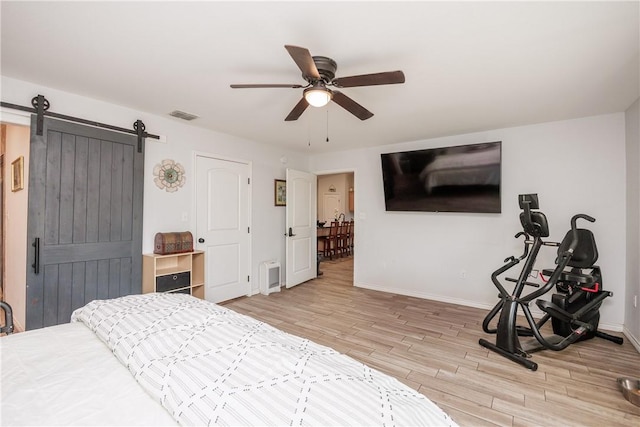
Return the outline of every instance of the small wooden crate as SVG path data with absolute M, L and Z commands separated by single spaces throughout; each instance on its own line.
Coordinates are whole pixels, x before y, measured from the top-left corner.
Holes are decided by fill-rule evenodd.
M 176 232 L 156 233 L 154 240 L 154 253 L 163 255 L 180 253 L 191 252 L 193 251 L 193 237 L 191 233 L 187 231 L 185 232 Z

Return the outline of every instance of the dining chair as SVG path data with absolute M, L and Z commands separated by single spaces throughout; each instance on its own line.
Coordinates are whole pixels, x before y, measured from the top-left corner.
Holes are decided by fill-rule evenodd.
M 337 255 L 338 237 L 339 229 L 339 225 L 338 221 L 332 221 L 329 230 L 329 235 L 325 237 L 324 242 L 324 248 L 323 255 L 326 259 L 327 256 L 331 261 L 333 258 L 333 254 Z
M 349 255 L 353 255 L 354 245 L 354 241 L 353 237 L 354 233 L 354 221 L 352 218 L 349 222 L 348 226 L 348 230 L 346 239 L 346 243 L 348 250 Z
M 340 247 L 340 251 L 341 255 L 351 256 L 351 244 L 350 240 L 352 221 L 344 221 L 341 225 L 340 241 L 339 245 Z

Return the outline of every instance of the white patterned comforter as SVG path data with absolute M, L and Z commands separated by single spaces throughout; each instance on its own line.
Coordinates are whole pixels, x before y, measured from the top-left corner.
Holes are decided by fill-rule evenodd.
M 449 417 L 427 398 L 394 379 L 331 349 L 281 331 L 249 317 L 211 303 L 182 294 L 145 294 L 92 302 L 72 313 L 72 322 L 83 322 L 105 342 L 117 357 L 130 371 L 142 387 L 165 407 L 181 425 L 402 425 L 456 425 Z

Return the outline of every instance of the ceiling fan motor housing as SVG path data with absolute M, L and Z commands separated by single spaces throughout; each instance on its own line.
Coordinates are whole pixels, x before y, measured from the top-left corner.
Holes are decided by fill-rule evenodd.
M 337 63 L 332 59 L 327 57 L 321 56 L 312 56 L 313 60 L 320 75 L 322 80 L 326 83 L 330 83 L 334 79 L 337 68 Z M 311 82 L 314 80 L 308 76 L 302 75 L 306 80 Z

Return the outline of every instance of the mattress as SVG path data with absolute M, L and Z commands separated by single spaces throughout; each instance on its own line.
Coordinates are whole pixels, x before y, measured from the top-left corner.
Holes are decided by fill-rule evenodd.
M 0 339 L 1 380 L 0 391 L 0 425 L 13 426 L 31 425 L 138 426 L 176 426 L 176 422 L 161 405 L 147 394 L 101 340 L 82 323 L 71 323 L 5 336 Z

